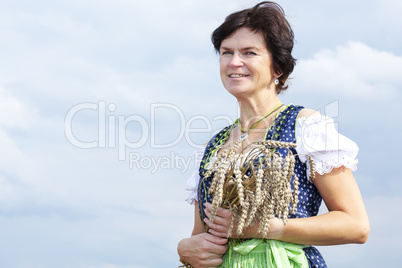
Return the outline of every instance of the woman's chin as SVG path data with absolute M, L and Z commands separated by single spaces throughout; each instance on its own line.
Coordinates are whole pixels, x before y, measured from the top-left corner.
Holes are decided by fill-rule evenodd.
M 236 97 L 243 97 L 250 94 L 250 89 L 242 87 L 226 87 L 227 92 Z

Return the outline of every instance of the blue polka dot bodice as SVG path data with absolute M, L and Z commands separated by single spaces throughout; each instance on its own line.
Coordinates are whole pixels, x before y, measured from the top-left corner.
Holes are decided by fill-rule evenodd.
M 309 181 L 306 173 L 307 169 L 306 164 L 301 162 L 295 149 L 291 148 L 292 153 L 296 155 L 296 161 L 294 171 L 299 180 L 299 200 L 295 214 L 289 215 L 289 218 L 303 218 L 317 215 L 322 199 L 320 194 L 314 184 Z M 200 178 L 198 194 L 200 218 L 206 217 L 204 211 L 206 202 L 212 203 L 212 195 L 207 194 L 212 181 L 212 177 L 204 178 L 207 166 L 215 152 L 224 144 L 235 124 L 224 128 L 211 139 L 207 145 L 201 162 L 199 172 Z M 295 137 L 296 120 L 299 113 L 303 108 L 302 106 L 290 105 L 276 116 L 273 126 L 267 131 L 266 140 L 276 140 L 288 142 L 296 142 Z M 313 247 L 306 247 L 304 251 L 311 267 L 327 267 L 324 260 L 318 250 Z M 278 152 L 285 156 L 287 149 L 279 148 Z

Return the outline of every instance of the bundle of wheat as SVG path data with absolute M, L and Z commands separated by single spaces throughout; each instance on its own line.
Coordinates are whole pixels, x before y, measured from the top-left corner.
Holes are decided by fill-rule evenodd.
M 281 218 L 285 225 L 290 212 L 294 213 L 297 207 L 299 190 L 298 189 L 299 182 L 297 177 L 294 173 L 295 156 L 290 149 L 296 147 L 295 143 L 267 140 L 262 140 L 251 144 L 242 149 L 240 153 L 236 152 L 243 141 L 239 140 L 228 150 L 224 151 L 218 155 L 216 160 L 205 174 L 205 178 L 212 176 L 212 182 L 208 193 L 213 195 L 212 207 L 210 220 L 213 221 L 218 207 L 228 208 L 232 214 L 231 223 L 228 232 L 228 238 L 231 235 L 234 223 L 237 217 L 237 228 L 236 232 L 238 236 L 242 235 L 243 229 L 259 221 L 259 227 L 258 231 L 266 238 L 270 229 L 269 221 L 274 217 Z M 310 177 L 314 180 L 314 164 L 310 156 Z M 280 154 L 278 148 L 285 148 L 285 153 Z

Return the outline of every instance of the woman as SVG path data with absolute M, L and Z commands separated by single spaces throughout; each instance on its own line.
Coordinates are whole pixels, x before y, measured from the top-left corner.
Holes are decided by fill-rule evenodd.
M 355 143 L 336 132 L 331 119 L 300 106 L 290 105 L 284 106 L 278 97 L 279 93 L 287 88 L 286 82 L 296 62 L 291 53 L 293 46 L 293 32 L 280 6 L 272 2 L 261 2 L 251 9 L 246 9 L 229 15 L 221 26 L 213 32 L 212 39 L 215 49 L 220 53 L 220 73 L 223 84 L 227 91 L 237 99 L 240 109 L 240 118 L 232 125 L 225 128 L 210 140 L 205 149 L 199 170 L 190 178 L 188 185 L 191 191 L 190 202 L 195 204 L 195 221 L 192 236 L 179 241 L 178 250 L 181 261 L 189 267 L 217 267 L 223 263 L 223 267 L 258 267 L 256 260 L 264 262 L 263 267 L 269 264 L 269 245 L 264 243 L 243 255 L 233 250 L 233 245 L 226 243 L 232 214 L 227 209 L 219 208 L 213 222 L 210 221 L 212 196 L 207 195 L 211 180 L 203 177 L 212 159 L 241 139 L 244 146 L 262 139 L 294 142 L 298 145 L 295 150 L 296 158 L 295 173 L 299 179 L 299 200 L 296 211 L 284 225 L 281 219 L 275 218 L 271 220 L 267 240 L 258 231 L 258 222 L 244 230 L 241 238 L 259 238 L 263 241 L 277 241 L 285 245 L 304 245 L 297 248 L 300 260 L 293 260 L 289 253 L 289 263 L 297 267 L 327 267 L 318 249 L 308 245 L 335 245 L 351 243 L 365 243 L 369 233 L 369 223 L 360 192 L 351 171 L 356 168 L 358 148 Z M 307 154 L 315 161 L 315 179 L 310 178 Z M 317 216 L 318 210 L 323 199 L 328 209 L 328 213 Z M 227 250 L 237 258 L 229 260 Z M 204 226 L 209 226 L 209 232 L 204 232 Z M 231 232 L 230 237 L 237 237 L 236 232 Z M 267 249 L 261 253 L 262 247 Z

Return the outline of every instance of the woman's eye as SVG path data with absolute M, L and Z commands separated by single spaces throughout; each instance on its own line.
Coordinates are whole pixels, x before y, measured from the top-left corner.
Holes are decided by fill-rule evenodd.
M 248 52 L 247 52 L 244 54 L 251 56 L 253 56 L 258 55 L 254 52 L 250 51 Z
M 229 51 L 224 51 L 220 54 L 223 55 L 228 55 L 233 54 Z

